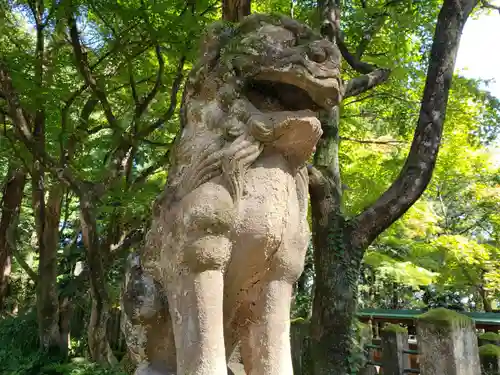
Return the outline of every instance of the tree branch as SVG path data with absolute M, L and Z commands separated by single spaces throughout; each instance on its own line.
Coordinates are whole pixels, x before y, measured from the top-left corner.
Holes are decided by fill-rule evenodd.
M 134 180 L 130 185 L 130 188 L 133 188 L 141 184 L 151 175 L 157 170 L 163 166 L 164 164 L 168 162 L 170 155 L 170 150 L 168 150 L 163 156 L 162 158 L 155 163 L 141 171 L 141 173 Z
M 110 252 L 111 257 L 114 259 L 122 257 L 124 252 L 128 251 L 130 248 L 137 244 L 138 244 L 144 240 L 144 231 L 140 229 L 135 229 L 128 233 L 127 235 L 123 236 L 121 240 L 117 243 L 111 245 Z
M 490 3 L 490 2 L 483 0 L 481 0 L 482 6 L 483 8 L 497 10 L 500 14 L 500 6 L 495 5 Z
M 174 114 L 177 107 L 177 96 L 181 86 L 183 79 L 183 74 L 184 66 L 186 61 L 186 57 L 184 54 L 180 59 L 178 64 L 175 78 L 172 85 L 170 96 L 170 102 L 169 106 L 167 110 L 163 116 L 148 127 L 139 132 L 136 136 L 141 139 L 146 137 L 154 131 L 162 126 L 165 122 L 170 120 Z
M 12 255 L 16 261 L 20 266 L 27 274 L 30 278 L 35 284 L 38 282 L 38 277 L 37 273 L 33 270 L 18 251 L 17 248 L 12 248 Z
M 165 65 L 160 46 L 159 44 L 156 44 L 155 49 L 156 55 L 158 62 L 159 66 L 156 80 L 153 88 L 150 93 L 146 96 L 142 102 L 140 102 L 136 109 L 135 120 L 136 122 L 140 118 L 151 102 L 157 94 L 160 88 L 162 83 L 162 79 L 164 72 L 164 67 Z
M 388 145 L 392 145 L 392 146 L 404 144 L 407 142 L 395 140 L 380 141 L 382 140 L 367 140 L 357 139 L 345 137 L 340 137 L 341 142 L 342 141 L 347 141 L 359 143 L 364 144 L 373 144 Z
M 137 93 L 137 89 L 135 80 L 132 67 L 131 61 L 128 61 L 128 62 L 129 84 L 131 89 L 132 97 L 134 101 L 136 108 L 138 108 L 140 104 L 140 102 Z
M 398 177 L 385 193 L 370 207 L 356 217 L 353 223 L 351 242 L 356 249 L 365 249 L 374 239 L 407 211 L 420 197 L 430 181 L 435 164 L 442 136 L 448 97 L 453 75 L 454 67 L 463 27 L 470 13 L 476 4 L 476 0 L 445 0 L 439 14 L 432 46 L 426 82 L 418 121 L 410 151 L 403 167 Z
M 377 86 L 385 82 L 389 78 L 391 71 L 388 69 L 377 69 L 367 74 L 357 77 L 349 81 L 348 82 L 345 88 L 344 99 L 352 96 L 356 96 Z
M 322 173 L 315 167 L 312 165 L 308 165 L 308 169 L 309 183 L 310 188 L 317 189 L 328 182 L 324 177 Z
M 347 47 L 343 39 L 340 35 L 337 39 L 337 45 L 343 57 L 349 65 L 357 72 L 363 74 L 367 74 L 377 69 L 378 68 L 374 65 L 364 62 L 360 60 L 354 55 L 349 52 Z
M 6 123 L 4 122 L 3 130 L 3 134 L 6 138 L 10 144 L 11 147 L 14 155 L 21 161 L 23 165 L 26 170 L 30 175 L 32 174 L 32 170 L 30 166 L 33 163 L 28 163 L 21 153 L 17 148 L 14 140 L 13 137 L 8 134 L 8 131 L 6 127 Z
M 380 16 L 380 20 L 373 25 L 369 31 L 365 32 L 363 39 L 357 47 L 355 56 L 350 53 L 344 41 L 342 33 L 340 29 L 340 5 L 332 0 L 322 0 L 326 2 L 323 4 L 324 22 L 321 30 L 322 34 L 328 36 L 330 40 L 335 41 L 343 57 L 346 61 L 355 71 L 365 76 L 355 78 L 348 82 L 345 90 L 344 97 L 358 95 L 384 82 L 388 79 L 390 72 L 388 69 L 379 69 L 377 66 L 363 62 L 361 58 L 373 37 L 381 28 L 383 24 L 383 16 L 385 13 Z
M 104 90 L 100 86 L 93 75 L 88 62 L 87 54 L 83 52 L 82 46 L 80 42 L 79 34 L 73 13 L 70 13 L 68 17 L 68 26 L 70 31 L 71 41 L 76 62 L 77 67 L 85 82 L 90 88 L 101 104 L 103 108 L 107 121 L 114 130 L 119 128 L 115 115 L 114 115 Z
M 18 95 L 13 86 L 11 77 L 7 67 L 4 62 L 0 59 L 0 89 L 5 95 L 10 117 L 22 141 L 35 157 L 55 176 L 62 182 L 74 189 L 76 193 L 80 193 L 80 185 L 79 181 L 71 170 L 67 167 L 63 168 L 59 168 L 57 162 L 48 155 L 44 150 L 40 148 L 38 143 L 31 132 L 29 124 L 24 112 Z

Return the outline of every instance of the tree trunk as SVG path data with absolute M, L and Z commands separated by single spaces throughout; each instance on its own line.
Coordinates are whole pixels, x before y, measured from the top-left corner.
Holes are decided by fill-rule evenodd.
M 434 37 L 420 113 L 411 149 L 400 175 L 387 191 L 370 207 L 354 219 L 346 220 L 341 211 L 341 188 L 338 161 L 338 135 L 339 129 L 338 114 L 331 113 L 329 121 L 323 123 L 324 135 L 318 145 L 314 166 L 310 171 L 310 189 L 313 223 L 313 236 L 316 274 L 311 331 L 312 357 L 314 375 L 350 375 L 353 370 L 349 358 L 352 347 L 352 324 L 356 316 L 358 283 L 361 263 L 365 250 L 380 234 L 399 218 L 418 200 L 430 181 L 435 164 L 442 134 L 448 98 L 461 32 L 470 13 L 476 4 L 476 0 L 445 0 L 439 15 Z M 338 10 L 333 9 L 331 23 L 338 23 Z
M 70 339 L 70 324 L 72 313 L 71 301 L 69 297 L 62 297 L 60 301 L 59 308 L 59 318 L 60 338 L 61 348 L 65 349 L 62 355 L 67 356 L 69 347 Z
M 362 259 L 362 252 L 358 249 L 353 249 L 349 241 L 350 233 L 349 223 L 340 215 L 332 214 L 325 216 L 317 212 L 318 204 L 313 204 L 313 224 L 315 252 L 315 261 L 316 279 L 311 322 L 311 332 L 313 372 L 315 375 L 352 374 L 352 369 L 349 360 L 352 344 L 352 328 L 356 313 L 358 294 L 358 281 L 360 274 L 360 266 Z M 311 201 L 320 198 L 315 194 L 311 194 Z
M 351 329 L 357 305 L 357 291 L 362 252 L 352 247 L 350 240 L 352 231 L 348 221 L 344 218 L 341 205 L 342 197 L 338 156 L 339 138 L 339 108 L 337 107 L 322 119 L 323 136 L 318 144 L 314 162 L 315 167 L 310 174 L 310 189 L 314 251 L 315 283 L 311 324 L 311 356 L 314 375 L 350 374 Z
M 97 226 L 91 194 L 83 192 L 80 198 L 80 217 L 83 239 L 86 248 L 90 282 L 90 288 L 92 300 L 91 313 L 90 320 L 88 326 L 88 342 L 89 350 L 92 360 L 98 363 L 105 364 L 116 364 L 117 361 L 110 347 L 107 337 L 107 322 L 109 318 L 109 300 L 103 262 L 100 251 L 100 243 L 97 231 Z
M 244 17 L 248 16 L 251 12 L 251 0 L 222 0 L 222 19 L 225 21 L 232 22 L 236 23 L 241 21 Z
M 483 305 L 484 312 L 491 312 L 493 311 L 491 302 L 488 297 L 488 294 L 483 285 L 481 284 L 478 288 L 480 298 Z
M 42 214 L 43 225 L 41 235 L 41 240 L 39 237 L 39 261 L 38 268 L 37 301 L 38 319 L 41 347 L 45 350 L 58 350 L 60 354 L 65 355 L 67 352 L 67 344 L 61 337 L 59 322 L 59 303 L 57 277 L 57 252 L 59 245 L 59 227 L 62 201 L 64 193 L 64 187 L 56 181 L 51 188 Z
M 4 185 L 1 209 L 0 232 L 0 312 L 5 308 L 5 302 L 8 292 L 9 279 L 11 268 L 11 257 L 14 250 L 12 247 L 14 238 L 8 238 L 11 231 L 17 220 L 23 196 L 23 192 L 26 181 L 26 172 L 22 169 L 10 164 Z

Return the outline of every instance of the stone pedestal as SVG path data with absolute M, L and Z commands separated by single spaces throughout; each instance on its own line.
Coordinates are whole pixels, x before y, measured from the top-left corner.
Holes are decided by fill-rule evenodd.
M 418 318 L 417 323 L 418 345 L 420 356 L 420 375 L 480 375 L 481 371 L 477 338 L 473 321 L 469 317 L 447 309 L 440 308 L 429 311 Z
M 404 349 L 408 349 L 408 333 L 406 329 L 398 325 L 389 324 L 382 329 L 381 333 L 382 359 L 381 358 L 383 373 L 385 375 L 399 375 L 404 374 L 404 369 L 409 367 L 408 355 L 404 353 Z
M 500 347 L 493 344 L 487 344 L 480 347 L 479 352 L 480 357 L 482 374 L 485 375 L 500 375 Z

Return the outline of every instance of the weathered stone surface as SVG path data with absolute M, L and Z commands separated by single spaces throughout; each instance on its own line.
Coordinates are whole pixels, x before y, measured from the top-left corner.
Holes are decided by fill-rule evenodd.
M 382 367 L 384 375 L 399 375 L 404 374 L 404 368 L 410 368 L 408 354 L 403 353 L 403 350 L 408 349 L 408 333 L 406 329 L 398 325 L 388 325 L 381 331 L 382 361 Z
M 483 346 L 489 344 L 494 344 L 500 346 L 500 334 L 493 332 L 486 332 L 480 335 L 479 334 L 478 340 L 479 346 Z
M 474 323 L 469 317 L 447 309 L 439 308 L 430 311 L 420 316 L 417 322 L 418 349 L 420 354 L 420 370 L 422 375 L 480 375 L 481 371 L 480 368 L 479 353 Z
M 292 364 L 293 366 L 294 374 L 306 375 L 310 375 L 310 355 L 309 351 L 310 347 L 310 340 L 309 336 L 310 326 L 309 322 L 305 320 L 298 320 L 292 323 L 291 328 L 291 335 Z
M 336 46 L 323 39 L 295 20 L 280 16 L 251 15 L 235 28 L 219 23 L 210 28 L 203 39 L 199 61 L 187 79 L 181 112 L 182 132 L 175 142 L 167 186 L 155 203 L 152 227 L 140 257 L 141 263 L 132 274 L 124 298 L 126 321 L 124 328 L 128 343 L 138 363 L 151 367 L 153 363 L 161 363 L 170 368 L 173 345 L 169 338 L 172 331 L 175 339 L 177 375 L 220 375 L 226 372 L 227 360 L 237 345 L 241 344 L 241 358 L 247 374 L 289 375 L 293 373 L 289 339 L 290 323 L 289 318 L 292 286 L 302 271 L 310 234 L 307 222 L 308 177 L 305 165 L 322 133 L 316 111 L 339 103 L 343 87 L 339 75 L 340 54 Z
M 487 344 L 479 347 L 479 352 L 481 364 L 482 375 L 500 375 L 500 347 L 496 345 L 492 344 Z

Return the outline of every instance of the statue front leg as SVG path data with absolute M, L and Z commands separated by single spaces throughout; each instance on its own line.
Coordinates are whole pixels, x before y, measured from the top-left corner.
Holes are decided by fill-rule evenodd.
M 270 280 L 263 288 L 260 296 L 256 302 L 254 316 L 259 317 L 247 327 L 246 338 L 242 341 L 241 354 L 247 375 L 291 375 L 293 372 L 290 343 L 290 305 L 292 294 L 292 284 L 287 280 Z
M 223 323 L 223 271 L 231 250 L 231 243 L 228 238 L 221 236 L 213 236 L 207 235 L 197 239 L 182 249 L 183 255 L 196 255 L 195 259 L 186 259 L 177 269 L 177 275 L 170 278 L 171 282 L 167 286 L 169 308 L 173 324 L 175 341 L 177 350 L 177 375 L 219 375 L 227 373 Z

